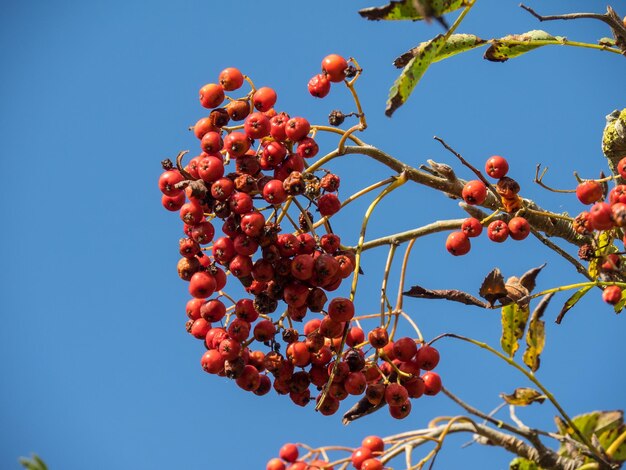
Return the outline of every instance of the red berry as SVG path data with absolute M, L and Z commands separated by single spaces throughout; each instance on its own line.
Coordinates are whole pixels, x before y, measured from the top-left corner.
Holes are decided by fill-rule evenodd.
M 233 100 L 228 103 L 225 108 L 228 113 L 229 117 L 234 121 L 240 121 L 246 118 L 250 111 L 250 106 L 248 101 L 244 100 Z
M 266 468 L 266 470 L 286 470 L 286 467 L 283 461 L 278 458 L 273 458 L 267 463 Z
M 487 230 L 487 234 L 489 239 L 495 242 L 499 243 L 504 242 L 508 238 L 509 234 L 509 229 L 507 225 L 503 220 L 497 220 L 490 223 Z
M 609 203 L 612 205 L 618 202 L 626 203 L 626 185 L 618 185 L 609 191 Z
M 488 159 L 485 165 L 485 172 L 490 176 L 495 179 L 499 179 L 503 177 L 508 173 L 509 167 L 508 163 L 506 159 L 500 156 L 494 155 Z
M 382 327 L 377 327 L 370 331 L 368 335 L 368 340 L 372 346 L 377 349 L 382 348 L 389 343 L 389 338 L 388 333 L 386 329 Z
M 446 241 L 446 248 L 448 252 L 455 256 L 459 256 L 467 254 L 471 248 L 470 240 L 464 231 L 456 231 L 449 234 Z
M 346 69 L 348 68 L 348 64 L 346 60 L 342 56 L 335 54 L 330 54 L 323 59 L 321 66 L 323 71 L 331 82 L 339 82 L 343 81 L 346 77 Z
M 417 352 L 417 346 L 414 340 L 408 337 L 404 337 L 397 340 L 393 343 L 393 351 L 394 355 L 398 360 L 403 361 L 410 361 Z
M 219 132 L 213 131 L 209 131 L 204 134 L 201 139 L 201 143 L 200 143 L 202 150 L 208 154 L 212 154 L 220 151 L 223 147 L 223 141 Z
M 229 178 L 220 178 L 211 183 L 211 196 L 215 199 L 219 201 L 224 201 L 228 199 L 235 190 L 235 186 L 233 181 Z M 222 172 L 224 167 L 222 163 Z
M 295 117 L 288 120 L 286 124 L 285 131 L 287 138 L 292 141 L 295 142 L 299 141 L 305 138 L 308 134 L 310 130 L 310 123 L 305 118 L 301 117 Z
M 478 219 L 472 217 L 464 220 L 461 226 L 461 231 L 465 233 L 468 237 L 472 238 L 473 237 L 478 237 L 482 233 L 483 227 Z
M 591 225 L 593 229 L 601 231 L 602 230 L 608 230 L 613 227 L 614 223 L 613 224 L 611 209 L 610 205 L 604 202 L 596 202 L 591 208 L 589 212 L 589 220 Z
M 337 322 L 345 322 L 351 320 L 354 316 L 355 311 L 353 303 L 347 298 L 338 297 L 331 300 L 328 306 L 328 316 L 332 319 Z
M 211 328 L 211 324 L 202 318 L 194 320 L 189 331 L 195 338 L 200 339 L 204 339 Z
M 373 454 L 372 450 L 366 447 L 361 447 L 354 450 L 351 456 L 351 462 L 355 469 L 360 470 L 364 461 L 372 458 Z
M 318 207 L 319 211 L 322 216 L 331 216 L 338 212 L 341 208 L 341 203 L 338 198 L 335 194 L 328 193 L 319 197 L 318 202 Z
M 159 178 L 158 184 L 159 188 L 164 195 L 172 197 L 179 194 L 184 190 L 175 188 L 176 184 L 184 180 L 184 178 L 178 170 L 168 170 L 161 174 Z
M 590 204 L 594 203 L 598 201 L 602 198 L 603 194 L 603 189 L 601 184 L 594 180 L 588 180 L 590 181 L 585 181 L 579 184 L 576 189 L 576 195 L 580 202 L 584 204 Z
M 530 226 L 528 222 L 525 218 L 521 217 L 513 217 L 508 224 L 509 233 L 512 239 L 517 240 L 522 240 L 526 238 L 530 233 Z
M 363 448 L 364 447 L 368 448 L 374 452 L 384 452 L 384 441 L 380 437 L 373 435 L 364 438 L 361 444 Z
M 224 370 L 224 364 L 225 360 L 217 350 L 213 349 L 205 352 L 201 359 L 201 364 L 203 369 L 207 372 L 213 374 L 217 374 Z
M 383 470 L 383 465 L 379 460 L 374 458 L 371 458 L 366 460 L 362 463 L 361 468 L 360 470 Z M 409 405 L 409 409 L 410 411 L 410 407 Z
M 299 141 L 296 151 L 299 156 L 303 158 L 311 158 L 316 156 L 319 150 L 319 146 L 313 138 L 305 137 Z
M 234 158 L 242 156 L 249 150 L 251 144 L 249 138 L 246 134 L 239 132 L 233 132 L 224 137 L 224 149 L 228 151 L 229 155 Z
M 315 97 L 322 98 L 326 97 L 330 91 L 331 84 L 327 77 L 323 74 L 318 74 L 311 78 L 308 83 L 308 89 L 310 94 Z
M 221 159 L 213 156 L 208 156 L 201 159 L 198 165 L 198 174 L 201 179 L 206 182 L 209 183 L 213 182 L 221 178 L 224 174 L 224 165 Z
M 200 271 L 195 273 L 191 278 L 189 284 L 189 293 L 195 298 L 204 298 L 208 297 L 214 293 L 216 287 L 216 283 L 214 277 L 204 271 Z
M 218 130 L 213 124 L 209 117 L 206 117 L 199 119 L 193 127 L 194 134 L 198 139 L 202 139 L 205 134 L 210 131 L 214 131 Z
M 285 133 L 286 124 L 290 118 L 288 114 L 281 112 L 275 116 L 270 119 L 271 128 L 270 133 L 271 136 L 278 141 L 283 141 L 287 139 L 286 132 Z
M 235 214 L 242 215 L 252 211 L 254 207 L 252 198 L 249 194 L 242 192 L 236 192 L 231 195 L 228 201 L 229 201 L 229 207 Z
M 299 450 L 296 445 L 291 443 L 287 443 L 281 447 L 279 453 L 279 457 L 284 460 L 288 462 L 295 462 L 299 455 Z
M 262 87 L 257 90 L 254 94 L 252 99 L 254 107 L 259 111 L 266 112 L 270 110 L 275 104 L 277 100 L 277 95 L 275 91 L 271 88 L 267 87 Z
M 270 119 L 264 114 L 260 112 L 254 112 L 248 116 L 245 120 L 244 125 L 244 130 L 247 136 L 253 139 L 260 139 L 269 135 L 271 126 L 270 123 Z
M 178 211 L 182 208 L 185 203 L 186 197 L 185 199 L 185 194 L 186 193 L 182 192 L 175 196 L 162 195 L 162 203 L 163 207 L 169 211 L 173 212 Z
M 462 190 L 462 196 L 464 200 L 467 204 L 474 205 L 478 205 L 482 204 L 485 200 L 487 195 L 487 190 L 486 186 L 482 181 L 478 180 L 471 180 L 465 184 Z
M 257 369 L 252 365 L 249 364 L 244 366 L 243 370 L 240 376 L 236 378 L 236 382 L 239 387 L 247 391 L 255 391 L 259 387 L 260 383 L 260 375 Z
M 212 299 L 201 305 L 200 312 L 202 318 L 209 322 L 219 322 L 226 314 L 226 308 L 223 302 L 217 299 Z
M 426 372 L 422 377 L 423 382 L 424 380 L 425 389 L 424 393 L 427 395 L 436 395 L 441 390 L 442 386 L 441 379 L 438 373 L 432 372 Z
M 415 361 L 418 367 L 425 370 L 431 370 L 435 368 L 439 362 L 440 356 L 438 350 L 431 346 L 428 345 L 424 345 L 418 349 L 416 354 Z
M 224 90 L 229 91 L 233 91 L 238 89 L 242 86 L 244 81 L 244 77 L 240 70 L 236 68 L 230 67 L 223 70 L 219 73 L 218 81 L 222 86 Z
M 389 405 L 389 412 L 392 417 L 396 419 L 403 419 L 407 417 L 410 413 L 411 409 L 411 403 L 408 399 L 402 404 L 397 406 L 395 405 Z M 371 468 L 364 465 L 369 461 L 365 461 L 362 469 L 367 468 Z M 381 468 L 383 467 L 378 467 Z
M 391 383 L 386 387 L 385 394 L 385 401 L 391 406 L 399 406 L 406 402 L 408 398 L 408 393 L 406 389 L 403 385 L 396 383 Z
M 611 305 L 615 305 L 621 300 L 622 292 L 621 288 L 617 286 L 613 285 L 614 286 L 607 286 L 604 290 L 602 294 L 603 301 Z
M 200 89 L 199 93 L 199 97 L 201 105 L 206 108 L 216 108 L 224 101 L 225 97 L 224 89 L 221 85 L 217 84 L 210 83 L 205 85 Z

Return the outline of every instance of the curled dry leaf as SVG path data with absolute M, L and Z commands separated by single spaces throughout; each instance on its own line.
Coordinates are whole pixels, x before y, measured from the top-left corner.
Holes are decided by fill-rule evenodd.
M 407 291 L 402 294 L 410 297 L 434 299 L 444 299 L 462 303 L 468 305 L 473 305 L 485 308 L 489 308 L 489 305 L 467 293 L 457 290 L 430 290 L 417 285 L 412 287 Z
M 515 389 L 513 393 L 508 395 L 503 393 L 499 395 L 509 404 L 516 406 L 527 406 L 535 402 L 543 403 L 547 397 L 536 390 L 532 388 L 525 387 L 521 387 Z

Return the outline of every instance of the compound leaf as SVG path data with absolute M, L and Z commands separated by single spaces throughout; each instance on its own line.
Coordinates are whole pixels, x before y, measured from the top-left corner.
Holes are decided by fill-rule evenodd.
M 360 16 L 369 20 L 411 20 L 415 21 L 422 20 L 428 20 L 434 17 L 440 17 L 445 14 L 456 10 L 462 7 L 465 1 L 461 0 L 400 0 L 398 1 L 392 1 L 388 4 L 383 6 L 366 8 L 359 11 Z
M 551 299 L 554 294 L 550 294 L 545 296 L 533 311 L 526 335 L 526 341 L 527 347 L 523 356 L 523 361 L 533 372 L 537 371 L 540 365 L 540 356 L 545 345 L 545 322 L 541 318 Z
M 560 324 L 564 316 L 588 291 L 592 289 L 593 286 L 585 286 L 580 289 L 573 294 L 565 303 L 555 321 L 558 324 Z
M 508 395 L 504 394 L 499 394 L 508 404 L 518 406 L 527 406 L 535 402 L 542 403 L 546 400 L 546 396 L 542 394 L 538 391 L 531 388 L 527 388 L 521 387 L 515 389 L 513 393 Z
M 504 62 L 511 58 L 517 57 L 525 53 L 542 46 L 546 44 L 537 43 L 537 41 L 554 41 L 555 44 L 564 39 L 561 37 L 555 37 L 544 31 L 540 30 L 534 30 L 518 35 L 511 35 L 492 40 L 492 45 L 485 51 L 484 58 L 490 61 L 499 62 Z
M 481 46 L 485 44 L 486 40 L 480 38 L 475 35 L 469 34 L 452 34 L 442 47 L 437 56 L 433 59 L 433 63 L 440 61 L 455 55 Z M 426 43 L 420 43 L 420 44 L 400 56 L 394 60 L 394 64 L 397 68 L 401 68 L 407 65 L 410 60 L 417 54 Z
M 610 457 L 614 460 L 619 461 L 626 461 L 626 439 L 623 437 L 626 432 L 626 425 L 622 424 L 621 426 L 606 430 L 598 434 L 598 439 L 603 449 L 607 451 L 618 438 L 620 438 L 621 442 L 619 442 L 615 448 L 611 449 L 611 453 Z
M 512 303 L 502 307 L 501 312 L 502 333 L 501 340 L 501 346 L 504 352 L 508 354 L 512 359 L 519 347 L 518 341 L 523 335 L 530 312 L 528 305 L 520 305 L 516 303 Z
M 509 466 L 509 470 L 540 470 L 540 467 L 533 461 L 525 459 L 521 457 L 517 457 L 510 462 Z
M 391 87 L 385 113 L 387 116 L 391 116 L 397 108 L 404 104 L 412 92 L 414 88 L 437 55 L 442 46 L 445 44 L 444 36 L 440 34 L 431 40 L 424 43 L 420 50 L 416 54 L 406 65 L 399 76 Z

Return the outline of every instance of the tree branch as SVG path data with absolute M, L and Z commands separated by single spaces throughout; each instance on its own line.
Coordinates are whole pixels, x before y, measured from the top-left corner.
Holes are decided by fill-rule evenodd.
M 575 470 L 581 465 L 582 461 L 560 456 L 550 449 L 545 448 L 539 449 L 527 444 L 523 440 L 504 432 L 495 430 L 487 425 L 479 424 L 466 417 L 463 422 L 457 422 L 450 425 L 446 424 L 430 428 L 414 431 L 397 436 L 403 438 L 402 443 L 397 445 L 396 449 L 390 449 L 381 460 L 385 463 L 404 452 L 407 447 L 416 448 L 435 439 L 439 439 L 447 434 L 466 432 L 483 436 L 488 444 L 498 446 L 516 455 L 535 462 L 542 468 L 546 470 Z

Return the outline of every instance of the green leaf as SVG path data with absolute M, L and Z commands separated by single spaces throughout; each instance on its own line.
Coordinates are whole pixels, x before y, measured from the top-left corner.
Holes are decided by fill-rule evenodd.
M 501 342 L 502 349 L 512 358 L 515 354 L 519 347 L 518 341 L 523 335 L 530 312 L 528 305 L 521 306 L 515 303 L 513 303 L 502 307 L 501 312 L 502 331 Z
M 526 341 L 527 347 L 522 358 L 524 362 L 533 372 L 537 371 L 540 365 L 540 355 L 545 345 L 545 322 L 541 318 L 551 299 L 554 294 L 550 294 L 545 296 L 534 310 L 532 314 L 526 336 Z
M 535 462 L 519 457 L 517 457 L 510 462 L 509 466 L 509 470 L 541 470 Z
M 571 419 L 574 424 L 587 439 L 591 439 L 595 435 L 605 451 L 609 448 L 614 441 L 626 430 L 623 420 L 623 411 L 619 410 L 611 411 L 595 411 L 577 416 Z M 578 435 L 560 417 L 556 417 L 555 420 L 559 434 L 568 435 L 577 441 L 581 441 Z M 578 450 L 565 442 L 561 444 L 559 451 L 559 455 L 567 455 L 571 457 L 575 457 L 579 455 Z M 626 445 L 618 445 L 614 452 L 613 458 L 617 460 L 626 460 Z
M 464 4 L 464 0 L 402 0 L 398 1 L 392 1 L 388 4 L 383 6 L 366 8 L 359 11 L 360 15 L 369 20 L 411 20 L 416 21 L 438 17 L 461 8 Z
M 546 44 L 537 44 L 536 41 L 559 41 L 563 39 L 562 37 L 555 37 L 544 31 L 540 30 L 535 30 L 519 35 L 511 35 L 492 40 L 492 44 L 485 52 L 484 58 L 491 61 L 500 62 L 504 62 L 511 58 L 517 57 L 525 53 L 542 46 Z
M 586 286 L 581 288 L 572 295 L 565 303 L 555 321 L 558 324 L 560 324 L 564 316 L 586 293 L 595 286 Z
M 42 459 L 33 453 L 32 458 L 19 457 L 19 462 L 25 469 L 30 470 L 47 470 L 47 466 Z
M 487 41 L 471 34 L 452 34 L 442 47 L 437 56 L 433 59 L 432 63 L 434 63 L 448 58 L 455 55 L 484 45 Z M 417 54 L 426 43 L 425 41 L 394 60 L 394 64 L 397 68 L 401 68 L 407 65 L 410 60 Z
M 607 451 L 619 437 L 621 441 L 615 448 L 611 449 L 612 453 L 611 458 L 617 461 L 626 461 L 626 440 L 623 436 L 626 432 L 626 425 L 623 424 L 616 428 L 606 430 L 599 434 L 598 438 L 603 449 Z
M 403 69 L 400 75 L 396 80 L 391 88 L 385 114 L 390 117 L 395 110 L 405 103 L 416 85 L 419 81 L 438 53 L 441 48 L 445 43 L 444 36 L 440 34 L 431 40 L 425 43 L 422 47 Z
M 535 402 L 543 403 L 547 397 L 536 390 L 531 388 L 520 387 L 515 389 L 513 393 L 508 395 L 506 394 L 499 394 L 508 404 L 518 406 L 527 406 Z

